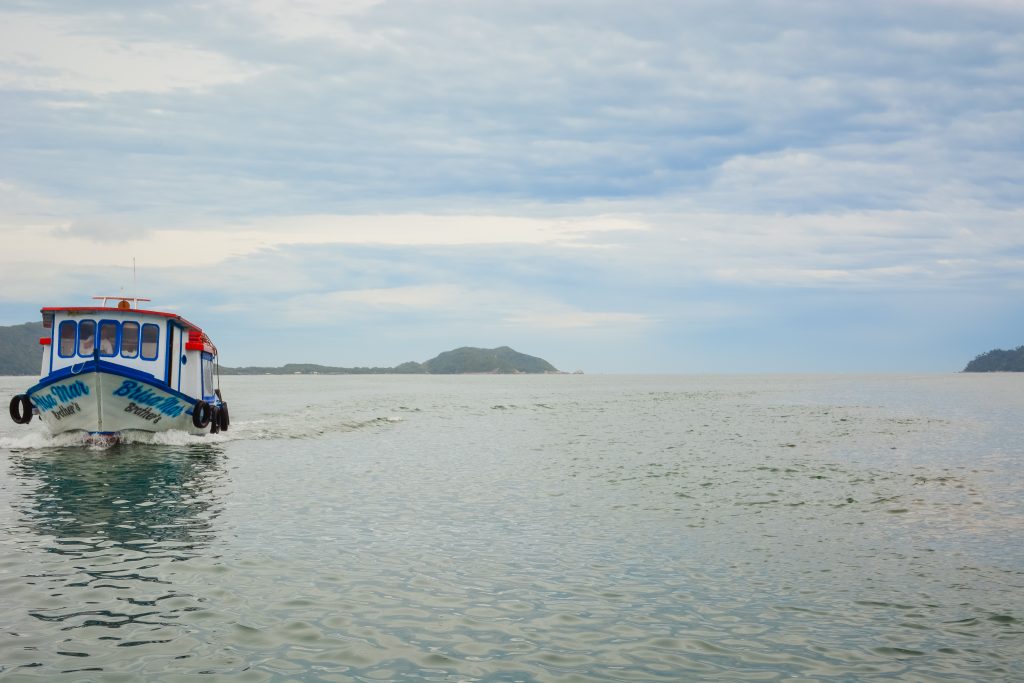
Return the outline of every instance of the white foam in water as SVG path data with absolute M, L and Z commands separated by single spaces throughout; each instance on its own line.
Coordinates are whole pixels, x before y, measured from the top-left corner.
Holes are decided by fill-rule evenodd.
M 193 435 L 181 430 L 169 430 L 162 432 L 127 431 L 121 434 L 121 442 L 126 444 L 147 443 L 166 445 L 184 445 L 201 442 L 207 440 L 208 435 Z
M 86 444 L 86 434 L 82 432 L 72 432 L 53 435 L 41 430 L 33 430 L 33 431 L 15 436 L 0 436 L 0 448 L 14 450 L 36 449 L 71 446 L 81 446 Z
M 92 439 L 87 433 L 80 431 L 69 432 L 53 435 L 44 431 L 35 430 L 15 436 L 0 436 L 0 448 L 10 450 L 32 450 L 65 447 L 85 447 L 96 450 L 105 450 L 119 443 L 131 444 L 184 445 L 207 443 L 218 443 L 249 438 L 253 435 L 234 431 L 226 433 L 195 435 L 179 430 L 171 430 L 163 432 L 127 431 L 121 434 L 120 439 L 109 441 Z
M 183 445 L 218 443 L 248 439 L 254 436 L 252 432 L 246 429 L 247 422 L 241 422 L 232 425 L 229 431 L 215 434 L 208 433 L 196 435 L 180 430 L 171 430 L 160 432 L 131 431 L 122 433 L 121 443 L 132 444 Z

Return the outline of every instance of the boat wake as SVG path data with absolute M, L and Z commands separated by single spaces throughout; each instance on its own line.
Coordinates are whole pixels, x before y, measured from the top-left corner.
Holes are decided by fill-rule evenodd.
M 315 439 L 333 433 L 350 432 L 368 428 L 383 427 L 403 420 L 399 417 L 378 417 L 366 419 L 329 422 L 317 424 L 301 423 L 278 417 L 232 422 L 229 431 L 212 434 L 195 435 L 181 430 L 170 430 L 161 432 L 125 431 L 117 438 L 95 437 L 83 431 L 62 433 L 53 435 L 40 428 L 12 436 L 0 435 L 0 449 L 16 451 L 74 447 L 103 451 L 117 445 L 151 444 L 166 446 L 182 446 L 220 444 L 238 441 L 293 439 Z
M 183 431 L 172 430 L 160 433 L 134 432 L 124 432 L 120 436 L 92 435 L 82 431 L 68 432 L 52 435 L 43 431 L 36 431 L 16 436 L 0 436 L 0 448 L 12 451 L 39 450 L 59 448 L 84 448 L 97 451 L 103 451 L 119 444 L 136 444 L 185 445 L 228 441 L 219 435 L 197 436 Z
M 314 439 L 333 434 L 383 427 L 403 421 L 401 417 L 387 416 L 323 420 L 314 419 L 297 421 L 287 416 L 274 416 L 245 422 L 233 423 L 229 432 L 195 438 L 205 438 L 230 440 L 235 439 L 256 440 L 279 439 L 297 440 Z
M 21 433 L 15 436 L 0 436 L 0 448 L 14 451 L 83 446 L 87 446 L 86 439 L 87 435 L 83 432 L 74 433 L 70 432 L 53 435 L 40 429 L 29 432 Z

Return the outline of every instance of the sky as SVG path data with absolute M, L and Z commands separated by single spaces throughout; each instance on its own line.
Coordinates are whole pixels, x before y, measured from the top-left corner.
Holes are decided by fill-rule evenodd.
M 197 0 L 193 2 L 6 0 L 0 4 L 0 325 L 38 320 L 41 306 L 86 305 L 93 295 L 137 294 L 200 325 L 211 335 L 228 367 L 306 362 L 346 366 L 392 366 L 461 346 L 510 346 L 566 369 L 597 373 L 956 372 L 979 352 L 1024 345 L 1024 3 L 1014 0 L 637 0 Z

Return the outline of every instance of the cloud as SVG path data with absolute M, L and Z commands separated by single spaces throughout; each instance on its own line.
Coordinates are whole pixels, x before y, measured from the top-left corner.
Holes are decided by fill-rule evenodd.
M 189 75 L 195 50 L 233 64 L 237 76 L 178 92 L 122 92 L 101 102 L 54 91 L 44 98 L 12 93 L 5 107 L 30 143 L 13 150 L 12 160 L 33 183 L 129 209 L 163 214 L 200 211 L 226 217 L 352 213 L 448 212 L 456 205 L 535 201 L 559 204 L 594 198 L 704 198 L 710 185 L 719 209 L 757 188 L 726 183 L 744 162 L 804 158 L 818 160 L 846 191 L 796 197 L 790 188 L 769 209 L 906 206 L 918 200 L 921 185 L 904 176 L 856 190 L 875 170 L 889 178 L 925 167 L 954 181 L 962 192 L 986 192 L 978 167 L 993 160 L 958 158 L 969 149 L 947 135 L 1013 109 L 1022 96 L 1021 52 L 985 11 L 965 28 L 955 8 L 934 9 L 923 23 L 919 11 L 790 3 L 782 13 L 772 4 L 713 5 L 648 2 L 640 10 L 607 3 L 563 4 L 557 13 L 546 3 L 520 3 L 513 9 L 462 3 L 213 3 L 138 17 L 98 5 L 94 13 L 32 19 L 33 23 L 89 27 L 72 34 L 111 46 L 145 44 L 174 46 L 156 62 Z M 60 60 L 64 50 L 36 48 L 41 59 Z M 85 69 L 96 60 L 76 57 L 67 61 Z M 82 172 L 100 162 L 104 174 Z M 1003 134 L 1014 134 L 1015 124 L 1006 120 Z M 157 73 L 146 84 L 168 82 Z
M 348 20 L 354 15 L 358 15 L 379 4 L 382 0 L 230 0 L 220 3 L 218 8 L 253 17 L 266 33 L 287 41 L 315 38 L 343 41 L 347 45 L 366 47 L 372 46 L 374 42 L 372 38 L 353 29 Z
M 87 219 L 77 220 L 65 225 L 56 226 L 50 229 L 50 234 L 56 243 L 69 242 L 77 242 L 84 240 L 108 247 L 112 243 L 135 242 L 147 239 L 150 235 L 149 229 L 131 219 L 115 216 L 98 219 Z M 81 251 L 75 251 L 80 259 L 82 255 Z
M 636 334 L 647 330 L 655 321 L 650 315 L 631 312 L 605 312 L 560 310 L 549 312 L 540 312 L 530 311 L 510 316 L 504 321 L 513 325 L 524 325 L 535 329 L 560 330 L 592 330 L 596 328 L 608 328 L 620 333 L 626 330 Z
M 0 88 L 29 90 L 82 92 L 98 95 L 129 91 L 159 93 L 177 90 L 193 90 L 246 80 L 256 75 L 258 70 L 218 53 L 195 48 L 187 43 L 127 39 L 106 34 L 98 21 L 80 18 L 71 19 L 12 12 L 0 12 L 0 63 L 7 67 L 0 71 Z
M 360 324 L 398 341 L 488 331 L 496 338 L 515 334 L 623 345 L 650 338 L 650 357 L 669 357 L 687 335 L 814 318 L 831 298 L 842 299 L 852 319 L 868 320 L 856 297 L 935 312 L 934 301 L 961 301 L 965 312 L 979 291 L 1013 309 L 1022 284 L 1023 138 L 1024 26 L 1019 5 L 998 0 L 825 3 L 785 0 L 705 2 L 554 2 L 218 0 L 137 8 L 120 1 L 17 0 L 0 14 L 0 103 L 6 122 L 0 133 L 0 301 L 77 295 L 122 286 L 133 257 L 149 292 L 245 327 L 245 311 L 274 311 L 275 321 L 310 321 L 327 301 L 351 335 Z
M 284 326 L 321 325 L 326 317 L 335 325 L 374 326 L 374 321 L 421 320 L 440 328 L 469 328 L 514 330 L 518 333 L 592 333 L 599 330 L 610 331 L 617 335 L 642 333 L 658 322 L 653 316 L 638 313 L 579 309 L 559 300 L 543 290 L 508 281 L 500 281 L 483 286 L 463 279 L 463 273 L 450 273 L 446 281 L 402 286 L 331 289 L 328 282 L 315 294 L 299 293 L 262 302 L 262 311 Z M 238 311 L 234 306 L 218 307 L 221 312 Z
M 190 267 L 213 266 L 232 258 L 289 245 L 388 245 L 399 246 L 545 244 L 586 248 L 600 245 L 592 240 L 597 235 L 646 230 L 643 222 L 610 216 L 538 218 L 474 215 L 383 215 L 353 216 L 317 215 L 270 218 L 245 224 L 197 225 L 186 230 L 143 223 L 141 216 L 136 223 L 131 216 L 103 216 L 71 221 L 56 219 L 41 213 L 24 221 L 0 222 L 10 244 L 0 257 L 0 263 L 31 262 L 70 265 L 86 262 L 101 266 L 130 263 L 133 258 L 161 266 Z M 7 194 L 16 194 L 13 185 Z
M 845 212 L 837 214 L 695 214 L 681 218 L 676 231 L 680 239 L 673 248 L 668 245 L 656 252 L 663 258 L 672 258 L 693 272 L 690 279 L 706 278 L 757 285 L 872 289 L 898 287 L 937 289 L 952 287 L 1001 287 L 1024 279 L 1008 255 L 1024 249 L 1024 237 L 1016 228 L 1022 212 L 993 210 L 981 207 L 963 207 L 958 212 L 890 211 Z M 665 266 L 651 265 L 651 272 L 661 272 Z
M 344 318 L 359 312 L 391 311 L 395 310 L 418 311 L 426 310 L 434 313 L 466 308 L 469 301 L 480 299 L 480 294 L 463 290 L 456 286 L 443 284 L 430 284 L 413 286 L 361 289 L 326 292 L 292 298 L 285 302 L 284 319 L 314 321 L 322 316 L 324 310 L 341 311 Z

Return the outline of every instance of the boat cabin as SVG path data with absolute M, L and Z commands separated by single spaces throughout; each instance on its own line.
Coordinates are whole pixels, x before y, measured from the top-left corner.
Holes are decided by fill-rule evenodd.
M 138 302 L 146 299 L 121 299 L 117 306 L 106 306 L 106 297 L 97 297 L 104 299 L 102 306 L 76 307 L 50 307 L 42 309 L 44 328 L 50 333 L 39 340 L 44 347 L 41 369 L 41 378 L 57 375 L 74 374 L 84 361 L 93 360 L 114 364 L 125 370 L 158 382 L 178 392 L 210 402 L 215 399 L 217 350 L 200 328 L 174 313 L 137 309 Z

